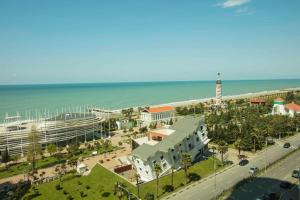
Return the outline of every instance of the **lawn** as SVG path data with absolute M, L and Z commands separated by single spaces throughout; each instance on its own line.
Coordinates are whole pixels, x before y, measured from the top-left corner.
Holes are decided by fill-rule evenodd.
M 30 167 L 28 162 L 21 162 L 23 163 L 11 164 L 7 170 L 5 167 L 1 167 L 0 170 L 0 179 L 17 175 L 28 171 Z M 59 161 L 54 156 L 50 156 L 45 158 L 37 160 L 36 169 L 41 169 L 53 166 L 59 163 Z M 111 146 L 107 149 L 105 149 L 101 147 L 97 150 L 98 154 L 102 154 L 106 152 L 111 152 L 122 148 L 123 147 Z M 73 157 L 79 159 L 79 157 L 83 158 L 92 156 L 91 155 L 91 154 L 94 150 L 85 149 L 82 153 L 78 154 Z M 63 154 L 61 161 L 62 162 L 67 160 L 71 158 L 66 154 Z
M 137 194 L 137 188 L 118 176 L 99 165 L 96 165 L 93 169 L 90 175 L 83 177 L 77 177 L 73 175 L 67 175 L 63 177 L 63 181 L 62 185 L 63 189 L 57 191 L 55 187 L 59 181 L 59 179 L 51 182 L 37 186 L 36 187 L 41 194 L 42 195 L 34 199 L 48 199 L 46 200 L 67 199 L 67 195 L 65 195 L 63 191 L 65 190 L 69 193 L 76 199 L 80 199 L 80 192 L 83 191 L 87 196 L 83 199 L 102 199 L 107 200 L 118 199 L 114 194 L 114 184 L 118 181 L 120 181 L 126 185 L 130 192 Z M 213 158 L 208 158 L 210 159 L 201 162 L 194 165 L 189 168 L 189 173 L 196 173 L 202 178 L 206 177 L 213 172 Z M 141 197 L 143 200 L 147 192 L 151 193 L 156 195 L 156 180 L 140 185 Z M 180 170 L 174 174 L 174 186 L 175 190 L 181 187 L 185 184 L 185 178 L 184 171 Z M 159 193 L 160 197 L 168 195 L 162 189 L 164 185 L 171 185 L 171 175 L 167 175 L 159 179 Z M 217 160 L 217 166 L 219 171 L 221 169 L 219 160 Z M 108 197 L 102 196 L 107 191 Z M 87 184 L 91 189 L 86 189 Z

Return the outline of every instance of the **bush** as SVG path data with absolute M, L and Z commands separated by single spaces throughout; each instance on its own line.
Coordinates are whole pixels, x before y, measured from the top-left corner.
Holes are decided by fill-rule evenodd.
M 102 197 L 106 197 L 110 196 L 110 192 L 103 192 L 102 195 Z
M 174 189 L 175 188 L 171 185 L 164 185 L 163 188 L 164 192 L 172 192 Z
M 66 195 L 69 193 L 65 190 L 63 190 L 63 194 Z
M 74 199 L 72 195 L 68 195 L 67 198 L 67 200 L 73 200 Z
M 145 198 L 145 200 L 154 200 L 154 194 L 150 193 L 146 193 Z
M 77 185 L 82 185 L 82 182 L 80 181 L 76 182 L 79 184 Z
M 90 190 L 88 189 L 92 188 L 88 185 L 86 187 L 86 189 Z
M 61 190 L 62 188 L 60 184 L 56 184 L 55 186 L 56 190 Z
M 201 180 L 200 179 L 201 177 L 196 173 L 189 173 L 188 176 L 188 178 L 190 182 L 195 181 Z

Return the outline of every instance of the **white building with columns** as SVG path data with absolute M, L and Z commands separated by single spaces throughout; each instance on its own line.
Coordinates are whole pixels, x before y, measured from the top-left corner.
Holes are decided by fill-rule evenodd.
M 193 161 L 200 156 L 206 151 L 209 140 L 207 136 L 207 131 L 204 122 L 204 118 L 188 116 L 179 120 L 168 128 L 161 128 L 157 130 L 151 130 L 146 138 L 139 138 L 137 142 L 140 146 L 133 150 L 131 159 L 134 166 L 141 179 L 146 182 L 155 179 L 155 173 L 153 167 L 154 163 L 160 164 L 162 171 L 159 176 L 161 176 L 170 173 L 172 167 L 176 170 L 181 168 L 180 162 L 182 153 L 189 153 L 191 156 Z M 156 135 L 160 135 L 160 139 L 158 141 L 157 139 Z
M 153 107 L 146 109 L 144 109 L 141 113 L 140 119 L 142 123 L 142 124 L 147 126 L 151 124 L 153 122 L 159 122 L 163 121 L 167 122 L 174 119 L 175 117 L 175 111 L 174 107 L 170 106 L 162 106 L 160 107 Z

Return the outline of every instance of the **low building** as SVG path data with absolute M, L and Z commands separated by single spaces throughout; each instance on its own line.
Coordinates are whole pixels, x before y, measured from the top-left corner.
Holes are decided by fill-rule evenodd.
M 182 168 L 180 162 L 182 153 L 189 153 L 193 161 L 203 154 L 206 151 L 209 140 L 207 136 L 207 131 L 204 122 L 204 118 L 188 116 L 187 117 L 180 119 L 175 123 L 167 128 L 163 128 L 149 131 L 147 137 L 135 139 L 134 141 L 138 147 L 133 150 L 131 158 L 137 172 L 142 180 L 146 182 L 155 179 L 155 173 L 153 169 L 154 162 L 160 165 L 162 170 L 159 176 L 170 173 L 172 167 L 174 170 Z
M 276 98 L 274 101 L 273 109 L 272 110 L 272 114 L 275 115 L 289 115 L 290 117 L 294 117 L 295 114 L 300 114 L 300 105 L 297 104 L 293 102 L 288 104 L 284 104 L 284 100 L 281 98 Z
M 256 99 L 251 99 L 250 102 L 251 105 L 265 105 L 266 104 L 266 100 L 262 99 L 254 98 Z
M 153 107 L 146 109 L 145 109 L 141 112 L 140 119 L 143 125 L 149 126 L 151 123 L 156 122 L 160 122 L 165 121 L 163 122 L 168 122 L 172 119 L 173 120 L 175 116 L 175 109 L 171 106 L 163 106 L 161 107 Z

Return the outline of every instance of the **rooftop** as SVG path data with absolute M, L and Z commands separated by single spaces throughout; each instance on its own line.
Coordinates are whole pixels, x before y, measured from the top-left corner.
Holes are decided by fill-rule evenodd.
M 300 105 L 297 104 L 293 102 L 288 104 L 287 104 L 284 106 L 290 110 L 296 111 L 300 111 Z
M 148 109 L 147 112 L 153 113 L 157 113 L 170 111 L 174 111 L 174 108 L 171 106 L 164 106 L 160 107 L 153 107 Z
M 146 161 L 150 156 L 154 155 L 157 151 L 164 152 L 168 152 L 168 150 L 174 148 L 175 145 L 178 144 L 185 138 L 191 134 L 198 128 L 200 121 L 204 121 L 203 117 L 199 118 L 199 117 L 188 116 L 179 120 L 171 126 L 170 127 L 169 129 L 174 130 L 174 133 L 169 136 L 160 142 L 152 146 L 148 144 L 143 144 L 134 150 L 133 150 L 132 154 L 135 155 L 139 156 L 141 159 Z

